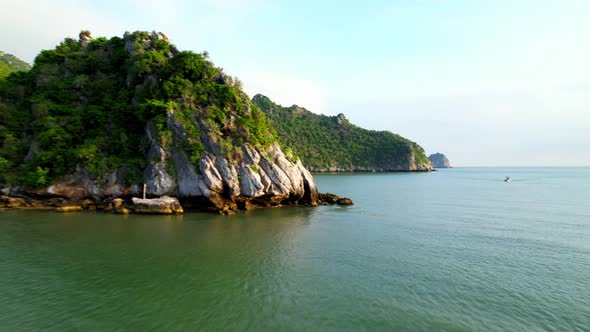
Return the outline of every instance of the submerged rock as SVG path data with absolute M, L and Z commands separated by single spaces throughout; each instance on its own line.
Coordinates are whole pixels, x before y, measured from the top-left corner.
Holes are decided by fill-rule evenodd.
M 54 210 L 57 212 L 75 212 L 82 211 L 83 209 L 83 207 L 78 205 L 72 205 L 68 206 L 64 206 L 58 207 Z
M 331 205 L 335 204 L 340 205 L 352 205 L 354 204 L 352 200 L 350 198 L 340 197 L 334 194 L 329 193 L 321 194 L 320 192 L 319 196 L 319 200 L 322 205 Z
M 352 200 L 349 198 L 339 198 L 336 203 L 336 204 L 341 205 L 352 205 L 354 204 Z

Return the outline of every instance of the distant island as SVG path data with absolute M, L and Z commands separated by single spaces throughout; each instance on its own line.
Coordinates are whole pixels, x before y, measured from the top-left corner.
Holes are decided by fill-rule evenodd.
M 0 200 L 4 207 L 35 206 L 41 201 L 52 206 L 73 204 L 72 210 L 110 206 L 121 213 L 149 210 L 149 203 L 143 202 L 133 205 L 131 198 L 141 196 L 145 190 L 147 197 L 173 196 L 178 198 L 184 207 L 227 213 L 259 207 L 290 205 L 353 204 L 350 200 L 335 195 L 318 193 L 313 177 L 288 144 L 281 146 L 271 123 L 256 102 L 251 102 L 241 87 L 241 83 L 208 61 L 208 54 L 178 50 L 163 33 L 138 31 L 111 38 L 93 38 L 89 31 L 81 31 L 78 40 L 67 38 L 54 49 L 42 51 L 36 58 L 31 71 L 12 70 L 0 83 L 0 183 L 3 195 Z M 427 163 L 417 145 L 400 140 L 400 168 L 426 167 Z M 378 151 L 378 160 L 387 160 L 386 154 L 391 150 Z M 174 203 L 169 203 L 169 211 L 181 211 Z M 289 138 L 280 143 L 289 143 Z
M 418 144 L 396 134 L 386 131 L 374 131 L 361 128 L 350 123 L 344 115 L 330 116 L 316 114 L 296 105 L 284 107 L 275 103 L 265 96 L 258 94 L 252 98 L 252 103 L 256 105 L 268 116 L 271 126 L 276 129 L 279 138 L 284 144 L 292 149 L 292 153 L 301 158 L 310 171 L 323 172 L 393 171 L 428 171 L 432 169 L 430 160 L 426 156 L 423 149 Z
M 452 167 L 448 159 L 444 154 L 440 153 L 430 154 L 429 158 L 432 164 L 433 169 L 434 168 L 450 168 Z

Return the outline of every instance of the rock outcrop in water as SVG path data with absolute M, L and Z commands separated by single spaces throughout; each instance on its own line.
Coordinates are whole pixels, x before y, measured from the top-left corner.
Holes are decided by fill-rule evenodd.
M 0 105 L 7 115 L 0 119 L 2 146 L 0 154 L 0 182 L 6 195 L 22 194 L 39 199 L 63 198 L 72 201 L 82 201 L 91 198 L 100 206 L 112 198 L 123 198 L 130 210 L 153 211 L 144 204 L 130 198 L 142 195 L 144 183 L 148 198 L 175 196 L 186 207 L 228 213 L 235 210 L 287 205 L 318 205 L 322 202 L 311 174 L 289 150 L 285 154 L 264 114 L 241 89 L 240 83 L 207 60 L 207 55 L 178 51 L 163 33 L 127 32 L 123 38 L 92 38 L 89 32 L 83 30 L 78 41 L 67 39 L 54 50 L 44 51 L 36 58 L 32 71 L 7 78 L 0 92 Z
M 450 162 L 449 161 L 445 155 L 441 153 L 430 154 L 429 158 L 432 164 L 433 169 L 434 168 L 451 168 Z
M 165 196 L 160 197 L 152 199 L 144 199 L 133 197 L 132 200 L 132 208 L 133 212 L 140 214 L 182 214 L 184 211 L 180 204 L 176 198 Z

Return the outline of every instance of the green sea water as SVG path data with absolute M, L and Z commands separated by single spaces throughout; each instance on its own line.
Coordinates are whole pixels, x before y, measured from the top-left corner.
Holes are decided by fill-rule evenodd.
M 338 331 L 438 330 L 461 331 L 590 331 L 590 168 L 456 168 L 425 174 L 350 174 L 314 176 L 321 191 L 351 197 L 357 204 L 347 207 L 290 208 L 258 210 L 226 217 L 192 212 L 181 216 L 125 216 L 96 213 L 59 214 L 50 212 L 14 211 L 0 213 L 0 331 L 193 331 L 197 330 Z M 507 174 L 514 180 L 508 184 L 502 181 Z

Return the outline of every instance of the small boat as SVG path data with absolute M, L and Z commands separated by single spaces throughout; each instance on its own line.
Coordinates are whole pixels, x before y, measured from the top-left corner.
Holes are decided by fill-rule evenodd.
M 511 180 L 509 176 L 506 176 L 504 180 L 504 182 L 510 182 Z

